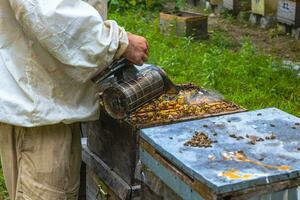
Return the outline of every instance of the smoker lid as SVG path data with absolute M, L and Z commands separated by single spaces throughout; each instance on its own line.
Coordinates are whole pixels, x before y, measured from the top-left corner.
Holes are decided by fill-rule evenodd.
M 300 119 L 275 108 L 269 108 L 261 110 L 228 115 L 180 123 L 149 128 L 141 130 L 141 138 L 147 142 L 175 166 L 193 178 L 205 184 L 219 194 L 245 189 L 257 185 L 265 185 L 276 182 L 300 177 Z M 213 143 L 211 148 L 202 148 L 186 146 L 184 144 L 194 136 L 195 131 L 203 132 L 210 138 L 218 143 Z M 240 152 L 243 156 L 244 154 L 251 162 L 239 161 L 234 154 Z M 256 136 L 265 140 L 259 141 L 254 145 L 250 144 L 251 136 Z M 237 140 L 233 135 L 240 136 L 244 138 Z M 276 138 L 270 139 L 271 135 L 275 135 Z M 227 175 L 233 173 L 232 177 Z

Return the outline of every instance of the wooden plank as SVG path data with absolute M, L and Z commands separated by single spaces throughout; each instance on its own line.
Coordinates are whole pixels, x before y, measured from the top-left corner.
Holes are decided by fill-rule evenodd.
M 266 194 L 273 194 L 277 192 L 284 191 L 288 191 L 288 189 L 292 189 L 292 190 L 296 188 L 300 185 L 300 178 L 296 178 L 290 180 L 273 183 L 266 185 L 257 186 L 243 190 L 228 193 L 220 195 L 219 195 L 218 199 L 222 199 L 241 200 L 247 200 L 251 198 L 252 197 L 258 196 L 262 196 Z M 293 198 L 289 198 L 289 200 L 293 200 Z
M 254 191 L 244 194 L 245 191 L 240 191 L 240 195 L 234 194 L 223 195 L 216 197 L 216 199 L 225 200 L 223 199 L 244 200 L 261 200 L 265 199 L 274 200 L 293 200 L 297 199 L 298 195 L 298 187 L 297 183 L 295 186 L 290 185 L 290 188 L 278 188 L 276 185 L 276 190 L 273 190 L 272 186 L 270 186 L 271 189 L 267 191 L 265 187 L 260 191 Z M 181 198 L 171 189 L 154 173 L 145 166 L 143 166 L 143 175 L 145 176 L 145 180 L 142 184 L 142 195 L 143 193 L 142 199 L 147 200 L 158 200 L 156 199 L 165 200 L 170 200 L 168 199 L 177 200 L 181 200 Z M 295 180 L 296 183 L 299 180 Z
M 196 180 L 193 179 L 180 170 L 174 166 L 167 160 L 162 156 L 149 144 L 145 141 L 141 139 L 141 149 L 146 151 L 150 155 L 160 164 L 161 164 L 173 173 L 178 178 L 188 184 L 194 190 L 200 194 L 203 198 L 207 200 L 214 199 L 225 200 L 223 199 L 238 200 L 247 200 L 251 198 L 256 197 L 262 196 L 268 194 L 273 194 L 284 191 L 289 192 L 296 192 L 294 191 L 300 184 L 300 177 L 289 180 L 273 183 L 266 185 L 256 185 L 256 186 L 241 190 L 219 194 L 214 193 L 211 189 Z M 153 194 L 151 195 L 155 196 L 157 195 Z M 289 200 L 294 200 L 290 198 L 289 198 Z M 165 186 L 160 186 L 163 187 Z
M 90 170 L 94 171 L 97 176 L 107 184 L 107 185 L 120 199 L 125 200 L 129 199 L 131 195 L 131 187 L 113 171 L 100 159 L 88 149 L 86 145 L 83 145 L 83 147 L 82 156 L 83 160 L 89 168 Z
M 79 198 L 77 199 L 82 200 L 86 200 L 86 167 L 85 163 L 82 162 L 81 166 L 80 175 L 80 183 Z
M 206 200 L 195 191 L 185 182 L 181 179 L 173 172 L 169 170 L 163 165 L 161 163 L 156 161 L 147 151 L 142 150 L 140 151 L 141 159 L 142 163 L 148 168 L 152 171 L 170 188 L 180 197 L 183 199 L 194 200 Z M 146 180 L 142 182 L 146 183 Z
M 296 15 L 295 24 L 295 28 L 299 28 L 300 26 L 300 1 L 298 0 L 296 0 L 297 4 L 296 5 Z
M 185 183 L 187 184 L 205 199 L 208 200 L 213 200 L 214 198 L 214 194 L 211 188 L 210 188 L 198 181 L 196 181 L 182 171 L 177 168 L 161 155 L 148 143 L 144 140 L 140 138 L 140 148 L 145 151 L 161 164 L 166 168 L 172 172 L 180 179 Z
M 151 188 L 147 185 L 146 184 L 142 184 L 142 199 L 145 200 L 160 200 L 164 199 L 173 200 L 181 200 L 183 199 L 177 196 L 170 188 L 169 190 L 167 189 L 168 187 L 164 184 L 161 185 L 160 190 L 162 190 L 162 192 L 156 192 L 152 190 L 154 188 Z
M 87 168 L 87 188 L 89 199 L 94 200 L 122 200 L 102 181 L 96 174 L 96 173 L 91 170 L 92 169 Z M 106 194 L 103 194 L 104 193 Z
M 128 185 L 133 185 L 137 182 L 134 177 L 138 154 L 137 149 L 137 145 L 138 131 L 132 126 L 126 122 L 121 121 L 113 119 L 109 116 L 103 111 L 101 114 L 101 119 L 97 121 L 88 123 L 89 127 L 88 139 L 88 146 L 90 150 L 94 153 L 102 160 L 113 170 L 126 181 Z

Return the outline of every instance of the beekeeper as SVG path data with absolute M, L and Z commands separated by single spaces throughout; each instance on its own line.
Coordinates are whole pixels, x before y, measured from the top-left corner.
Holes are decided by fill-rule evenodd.
M 104 21 L 97 11 L 91 6 L 81 0 L 0 0 L 0 141 L 0 151 L 5 180 L 11 200 L 19 199 L 34 200 L 56 200 L 77 199 L 79 187 L 79 175 L 81 159 L 80 132 L 77 122 L 96 120 L 99 115 L 99 108 L 96 86 L 90 81 L 90 77 L 98 70 L 103 69 L 116 58 L 124 57 L 136 64 L 141 64 L 148 58 L 147 41 L 142 37 L 128 33 L 114 21 Z

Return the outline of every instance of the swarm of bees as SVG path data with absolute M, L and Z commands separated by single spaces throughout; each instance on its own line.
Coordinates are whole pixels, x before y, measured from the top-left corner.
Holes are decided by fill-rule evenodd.
M 192 138 L 192 139 L 188 141 L 184 144 L 185 146 L 198 147 L 207 148 L 212 147 L 212 144 L 213 142 L 205 133 L 201 132 L 195 132 L 195 134 Z
M 200 117 L 205 115 L 236 111 L 240 109 L 237 105 L 225 101 L 220 98 L 210 96 L 206 91 L 200 88 L 196 87 L 192 87 L 188 88 L 184 88 L 180 90 L 179 94 L 175 95 L 169 95 L 165 94 L 157 99 L 152 101 L 136 111 L 130 114 L 130 122 L 137 124 L 145 124 L 153 122 L 169 121 L 183 118 L 192 117 Z

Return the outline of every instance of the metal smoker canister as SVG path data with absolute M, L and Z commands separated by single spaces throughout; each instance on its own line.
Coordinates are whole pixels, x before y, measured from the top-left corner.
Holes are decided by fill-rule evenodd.
M 168 87 L 165 75 L 163 71 L 149 69 L 144 71 L 135 79 L 127 81 L 120 81 L 112 86 L 106 89 L 103 93 L 103 100 L 104 106 L 109 115 L 116 119 L 122 119 L 126 117 L 130 113 L 144 104 L 157 97 L 164 93 Z

